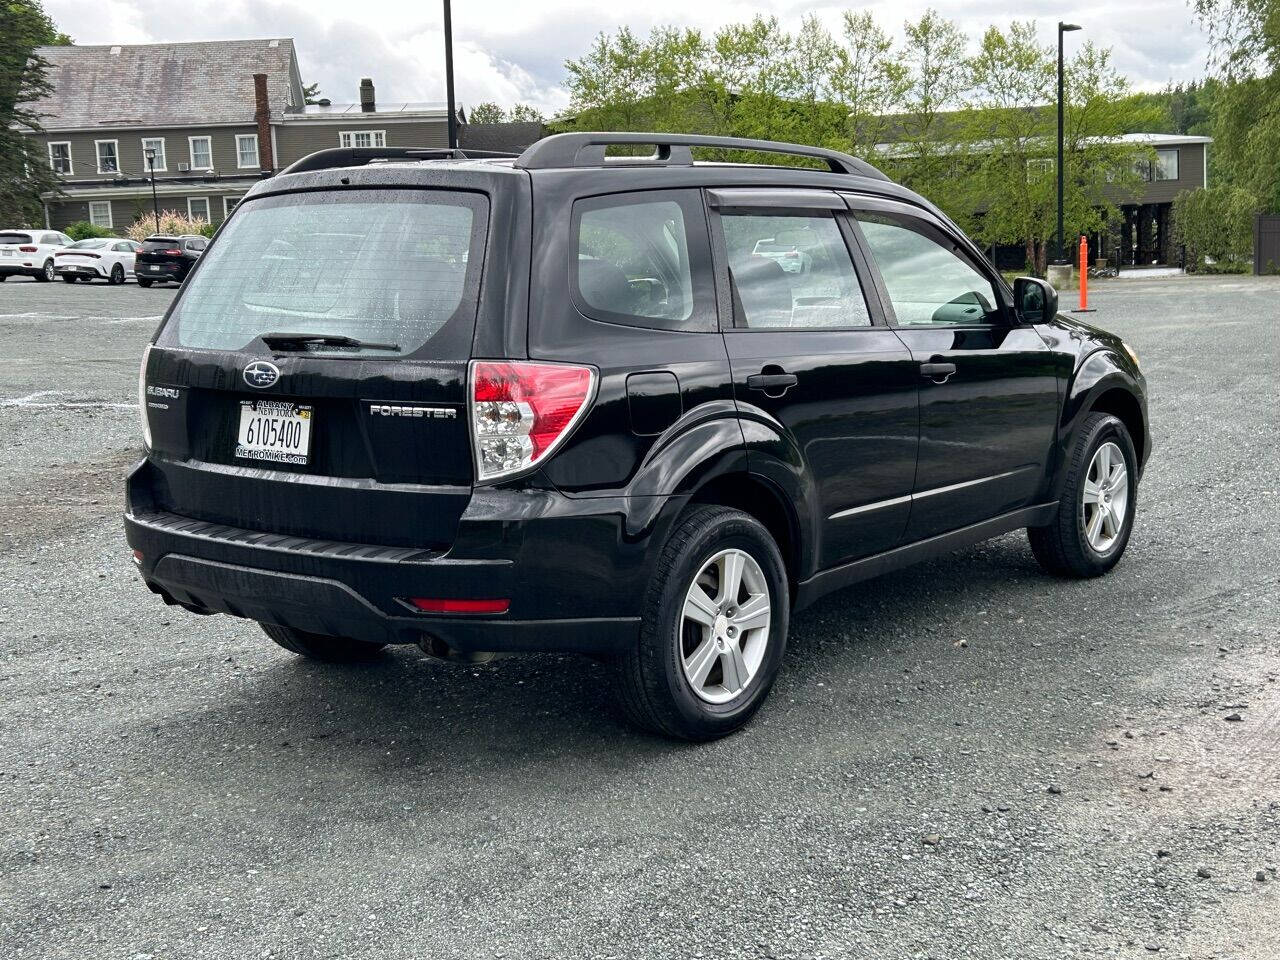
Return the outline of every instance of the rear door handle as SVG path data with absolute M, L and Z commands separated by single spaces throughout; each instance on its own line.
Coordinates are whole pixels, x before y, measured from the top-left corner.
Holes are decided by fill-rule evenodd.
M 919 364 L 921 376 L 933 380 L 938 383 L 945 383 L 957 370 L 956 364 L 947 362 L 928 362 Z
M 798 378 L 795 374 L 783 373 L 766 374 L 762 373 L 748 376 L 745 381 L 749 389 L 758 390 L 768 393 L 783 391 L 798 384 Z

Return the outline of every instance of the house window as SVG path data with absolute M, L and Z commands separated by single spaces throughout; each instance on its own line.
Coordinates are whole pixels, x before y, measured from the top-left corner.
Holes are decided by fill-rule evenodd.
M 50 142 L 48 145 L 51 168 L 57 173 L 65 175 L 73 175 L 73 170 L 70 146 L 70 142 Z
M 189 138 L 191 170 L 209 170 L 213 168 L 211 145 L 211 138 L 207 136 Z
M 111 201 L 90 201 L 88 205 L 90 222 L 96 226 L 110 229 L 114 227 L 112 215 Z
M 1026 160 L 1026 172 L 1028 182 L 1035 182 L 1049 175 L 1054 171 L 1055 165 L 1055 161 L 1051 158 L 1035 158 Z
M 1179 151 L 1175 149 L 1158 149 L 1153 167 L 1153 179 L 1158 181 L 1163 180 L 1175 180 L 1179 178 Z
M 366 131 L 346 131 L 340 132 L 340 146 L 344 148 L 360 148 L 385 147 L 385 130 L 368 130 Z
M 237 164 L 239 168 L 259 168 L 258 139 L 256 134 L 236 135 L 237 155 Z
M 97 173 L 116 173 L 120 172 L 118 153 L 118 142 L 114 140 L 96 140 Z
M 164 138 L 143 138 L 141 142 L 143 153 L 144 168 L 149 173 L 151 169 L 146 162 L 146 150 L 155 150 L 154 161 L 154 170 L 158 172 L 167 171 L 167 163 Z
M 210 220 L 210 206 L 208 197 L 189 197 L 187 201 L 189 219 L 199 219 L 209 223 Z
M 231 213 L 237 205 L 240 199 L 239 197 L 223 197 L 223 203 L 224 219 L 230 216 Z

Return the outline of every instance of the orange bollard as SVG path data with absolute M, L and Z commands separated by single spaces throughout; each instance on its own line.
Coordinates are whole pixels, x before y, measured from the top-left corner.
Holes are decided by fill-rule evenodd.
M 1079 247 L 1079 307 L 1071 312 L 1095 312 L 1087 306 L 1088 251 L 1087 236 L 1081 235 Z

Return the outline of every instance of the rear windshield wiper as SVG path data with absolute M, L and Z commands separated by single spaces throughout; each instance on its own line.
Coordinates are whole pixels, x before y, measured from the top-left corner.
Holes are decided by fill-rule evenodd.
M 359 350 L 364 349 L 394 351 L 398 352 L 402 349 L 398 344 L 363 341 L 346 335 L 281 332 L 261 334 L 261 338 L 268 347 L 281 350 L 304 350 L 311 345 L 333 346 Z

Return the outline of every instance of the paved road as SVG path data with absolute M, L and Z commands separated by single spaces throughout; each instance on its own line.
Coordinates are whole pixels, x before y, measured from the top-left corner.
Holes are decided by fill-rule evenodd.
M 330 668 L 293 659 L 244 622 L 167 610 L 136 581 L 120 532 L 121 471 L 136 455 L 136 359 L 171 291 L 8 282 L 0 287 L 0 643 L 0 951 L 15 958 L 372 957 L 1042 958 L 1171 956 L 1273 959 L 1280 951 L 1280 601 L 1280 465 L 1276 395 L 1280 279 L 1097 283 L 1094 320 L 1122 333 L 1139 351 L 1153 388 L 1155 453 L 1139 497 L 1140 517 L 1125 562 L 1101 582 L 1061 582 L 1040 575 L 1022 536 L 1011 536 L 831 597 L 799 616 L 773 698 L 748 731 L 711 746 L 678 745 L 633 733 L 612 714 L 604 669 L 591 661 L 543 656 L 463 669 L 398 649 L 370 668 Z

